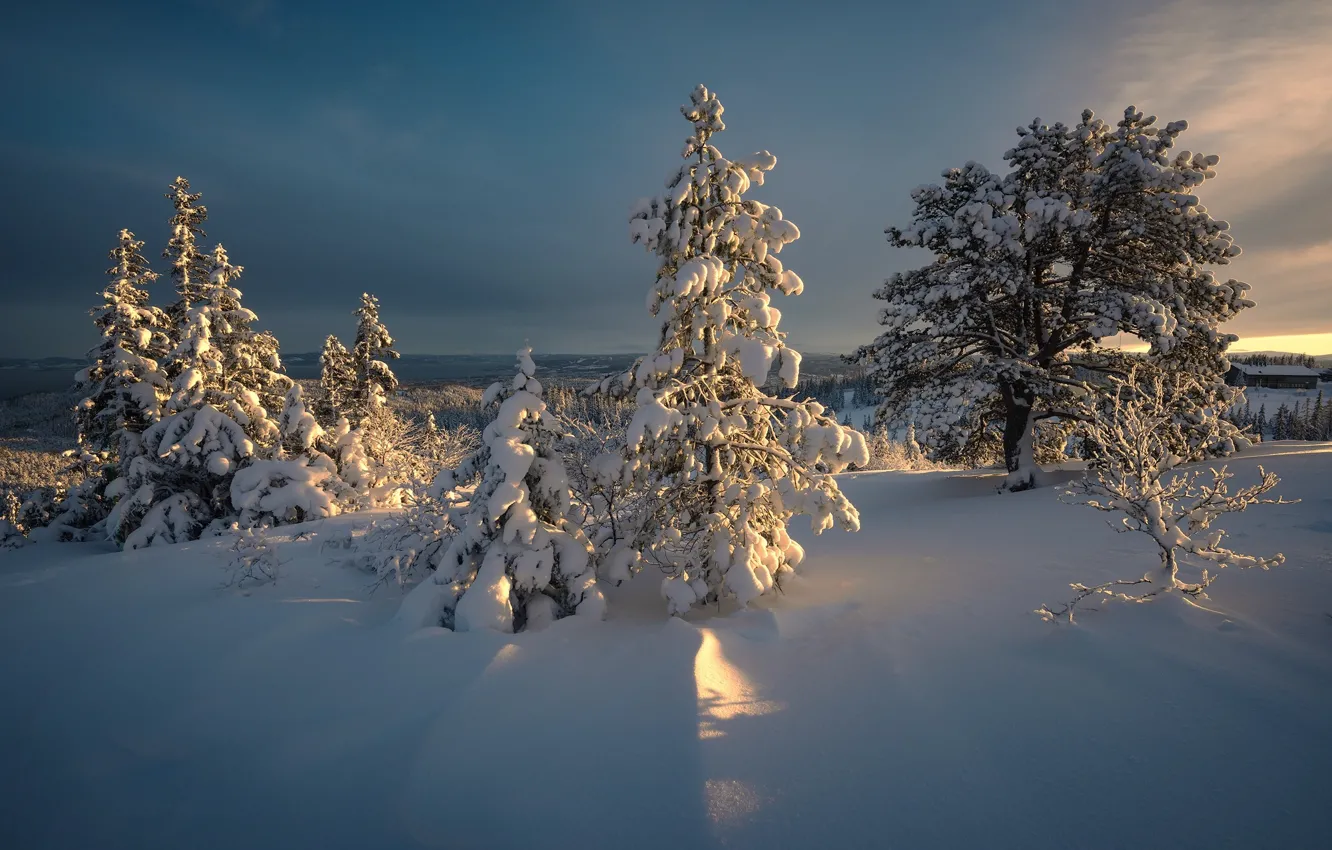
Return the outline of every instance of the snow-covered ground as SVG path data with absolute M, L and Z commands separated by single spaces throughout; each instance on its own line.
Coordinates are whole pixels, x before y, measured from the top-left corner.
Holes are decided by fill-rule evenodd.
M 347 516 L 304 527 L 316 537 L 283 545 L 280 581 L 248 593 L 225 587 L 227 555 L 217 540 L 120 554 L 100 545 L 43 544 L 0 555 L 0 771 L 0 848 L 565 848 L 851 847 L 1306 848 L 1325 846 L 1332 829 L 1332 444 L 1270 443 L 1233 462 L 1243 481 L 1260 462 L 1283 476 L 1279 492 L 1303 503 L 1254 509 L 1225 523 L 1242 551 L 1288 554 L 1280 570 L 1223 574 L 1204 610 L 1176 600 L 1083 613 L 1074 627 L 1043 624 L 1031 610 L 1067 600 L 1067 582 L 1138 576 L 1156 561 L 1146 537 L 1115 534 L 1096 511 L 1057 502 L 1055 487 L 997 496 L 997 476 L 981 473 L 862 473 L 842 477 L 865 520 L 861 534 L 800 535 L 809 559 L 794 589 L 749 611 L 668 621 L 652 574 L 612 592 L 606 623 L 573 618 L 530 634 L 408 632 L 394 617 L 402 595 L 338 564 L 326 543 L 367 516 Z
M 1245 396 L 1254 415 L 1262 408 L 1266 408 L 1267 414 L 1270 418 L 1283 403 L 1291 408 L 1316 401 L 1320 392 L 1324 393 L 1326 401 L 1328 392 L 1332 390 L 1332 385 L 1321 381 L 1317 390 L 1272 389 L 1249 387 L 1245 389 Z

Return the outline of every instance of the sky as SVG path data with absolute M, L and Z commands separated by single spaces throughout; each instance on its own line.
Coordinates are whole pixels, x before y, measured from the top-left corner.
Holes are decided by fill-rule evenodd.
M 1214 216 L 1228 220 L 1245 254 L 1222 274 L 1250 282 L 1257 305 L 1228 328 L 1245 338 L 1276 338 L 1282 349 L 1332 354 L 1332 49 L 1332 5 L 1322 0 L 1123 0 L 1119 2 L 789 2 L 677 4 L 629 3 L 362 3 L 223 0 L 101 4 L 30 1 L 7 10 L 0 45 L 0 356 L 78 356 L 96 341 L 90 319 L 118 231 L 128 226 L 160 256 L 172 210 L 163 192 L 177 174 L 187 176 L 209 210 L 207 247 L 220 240 L 240 266 L 246 302 L 291 353 L 317 350 L 325 334 L 352 335 L 359 292 L 378 294 L 384 319 L 406 353 L 503 353 L 527 344 L 549 353 L 635 352 L 656 344 L 656 322 L 644 308 L 656 261 L 627 239 L 627 216 L 636 199 L 659 192 L 690 128 L 677 109 L 700 81 L 720 95 L 729 129 L 714 140 L 730 157 L 769 149 L 778 165 L 755 197 L 778 206 L 803 232 L 782 258 L 807 283 L 804 296 L 779 301 L 791 345 L 809 352 L 846 352 L 876 335 L 874 291 L 888 275 L 924 259 L 886 244 L 883 229 L 908 222 L 910 189 L 972 159 L 999 169 L 1016 127 L 1035 118 L 1073 123 L 1084 106 L 1113 121 L 1129 103 L 1165 120 L 1188 119 L 1181 147 L 1220 155 L 1219 176 L 1199 192 Z M 153 292 L 159 304 L 171 300 L 166 275 Z

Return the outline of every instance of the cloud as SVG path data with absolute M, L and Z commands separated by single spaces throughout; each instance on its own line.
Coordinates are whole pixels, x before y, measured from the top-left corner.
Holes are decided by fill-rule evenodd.
M 1121 102 L 1135 102 L 1166 120 L 1187 117 L 1192 128 L 1184 138 L 1187 145 L 1203 144 L 1221 154 L 1220 177 L 1206 188 L 1207 200 L 1220 209 L 1243 211 L 1289 193 L 1306 180 L 1310 169 L 1326 169 L 1323 159 L 1332 142 L 1332 5 L 1320 0 L 1279 0 L 1259 4 L 1248 0 L 1177 0 L 1144 17 L 1138 30 L 1122 46 L 1117 60 L 1138 69 L 1125 80 L 1119 93 Z
M 1132 103 L 1165 121 L 1186 118 L 1191 127 L 1181 140 L 1183 147 L 1220 155 L 1219 175 L 1198 192 L 1214 215 L 1229 221 L 1245 255 L 1221 274 L 1249 281 L 1259 307 L 1235 321 L 1234 331 L 1245 334 L 1326 332 L 1332 319 L 1332 290 L 1328 285 L 1332 248 L 1323 225 L 1332 215 L 1332 163 L 1326 154 L 1332 145 L 1332 6 L 1324 0 L 1220 0 L 1175 0 L 1144 16 L 1115 52 L 1110 67 L 1130 70 L 1110 73 L 1118 104 Z

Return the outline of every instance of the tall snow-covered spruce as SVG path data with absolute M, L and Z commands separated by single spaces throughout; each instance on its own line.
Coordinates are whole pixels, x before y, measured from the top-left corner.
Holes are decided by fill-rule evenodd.
M 184 336 L 172 355 L 176 378 L 167 408 L 175 413 L 211 403 L 240 424 L 259 447 L 274 447 L 280 435 L 275 418 L 293 381 L 282 373 L 277 340 L 270 333 L 255 331 L 251 326 L 258 316 L 241 304 L 242 293 L 234 285 L 244 267 L 232 265 L 223 246 L 217 245 L 210 258 L 208 280 L 195 307 L 191 309 Z
M 129 230 L 121 230 L 118 245 L 109 253 L 114 265 L 105 272 L 113 279 L 102 293 L 103 304 L 92 312 L 102 337 L 97 347 L 89 351 L 90 365 L 76 376 L 85 395 L 75 410 L 81 442 L 86 450 L 112 452 L 126 460 L 138 451 L 138 435 L 159 419 L 168 384 L 159 364 L 169 348 L 167 316 L 151 304 L 145 286 L 157 278 L 140 252 L 143 245 Z
M 172 279 L 178 299 L 167 310 L 172 325 L 173 341 L 179 342 L 189 321 L 189 313 L 201 298 L 210 270 L 209 258 L 197 248 L 198 239 L 207 235 L 201 227 L 207 217 L 207 208 L 198 203 L 202 193 L 192 192 L 188 179 L 177 176 L 164 196 L 175 206 L 175 213 L 170 222 L 171 235 L 162 257 L 170 262 Z
M 1009 490 L 1027 489 L 1035 484 L 1034 429 L 1037 422 L 1052 418 L 1095 420 L 1092 407 L 1111 392 L 1108 377 L 1127 373 L 1127 358 L 1097 343 L 1117 333 L 1133 334 L 1150 344 L 1149 358 L 1163 361 L 1184 340 L 1206 340 L 1219 365 L 1233 336 L 1220 332 L 1219 325 L 1251 305 L 1244 282 L 1218 280 L 1208 266 L 1223 265 L 1239 254 L 1224 222 L 1212 218 L 1193 191 L 1215 174 L 1216 156 L 1174 151 L 1185 121 L 1156 128 L 1154 119 L 1130 107 L 1115 127 L 1084 111 L 1077 125 L 1031 123 L 1018 129 L 1019 143 L 1003 156 L 1011 170 L 998 175 L 973 162 L 944 173 L 944 183 L 914 189 L 915 208 L 910 226 L 886 230 L 893 246 L 926 248 L 936 255 L 929 265 L 893 275 L 880 290 L 882 335 L 854 354 L 880 383 L 882 419 L 895 424 L 915 423 L 919 437 L 938 455 L 975 456 L 990 440 L 1002 446 Z
M 837 525 L 856 531 L 859 513 L 841 493 L 831 473 L 868 460 L 864 436 L 840 424 L 816 401 L 772 397 L 763 388 L 774 366 L 788 388 L 798 382 L 800 355 L 785 345 L 771 294 L 798 295 L 804 283 L 776 257 L 783 247 L 799 237 L 799 230 L 775 207 L 742 197 L 774 167 L 777 159 L 767 151 L 728 161 L 709 140 L 725 128 L 719 99 L 700 84 L 681 111 L 694 128 L 682 149 L 683 164 L 669 174 L 664 195 L 641 201 L 630 218 L 630 239 L 660 257 L 656 281 L 648 292 L 648 309 L 663 320 L 656 351 L 640 359 L 625 375 L 602 382 L 601 390 L 634 395 L 637 406 L 622 454 L 603 457 L 595 464 L 597 476 L 633 487 L 645 498 L 603 561 L 606 577 L 622 581 L 633 570 L 650 564 L 666 573 L 661 590 L 673 614 L 729 596 L 745 604 L 774 588 L 803 560 L 803 550 L 787 534 L 787 522 L 797 514 L 810 515 L 815 532 Z
M 518 370 L 512 382 L 492 384 L 483 398 L 482 407 L 496 407 L 495 419 L 485 428 L 482 446 L 455 469 L 442 472 L 432 488 L 436 496 L 455 501 L 450 520 L 458 530 L 435 564 L 435 573 L 414 591 L 406 610 L 424 609 L 423 624 L 439 623 L 459 631 L 489 627 L 506 633 L 531 628 L 574 614 L 602 617 L 606 605 L 590 561 L 591 547 L 578 524 L 572 518 L 569 479 L 556 443 L 560 436 L 544 401 L 529 348 L 518 352 Z

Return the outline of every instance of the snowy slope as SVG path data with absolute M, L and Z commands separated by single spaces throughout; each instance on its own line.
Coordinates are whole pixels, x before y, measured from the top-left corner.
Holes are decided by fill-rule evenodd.
M 1332 829 L 1328 769 L 1332 762 L 1332 444 L 1266 444 L 1232 464 L 1242 475 L 1261 461 L 1285 478 L 1278 491 L 1303 503 L 1251 510 L 1226 524 L 1246 552 L 1285 551 L 1290 561 L 1276 572 L 1223 574 L 1205 611 L 1173 600 L 1083 613 L 1078 627 L 1050 626 L 1028 612 L 1043 602 L 1064 602 L 1067 582 L 1140 574 L 1154 563 L 1148 541 L 1113 533 L 1095 511 L 1058 503 L 1053 488 L 996 496 L 997 477 L 976 473 L 861 473 L 841 479 L 865 518 L 861 534 L 800 535 L 810 556 L 795 589 L 755 611 L 667 621 L 653 574 L 612 592 L 610 621 L 563 620 L 544 632 L 523 634 L 408 632 L 395 620 L 399 591 L 366 592 L 367 578 L 337 565 L 320 544 L 366 516 L 312 523 L 313 541 L 284 544 L 281 581 L 248 594 L 224 588 L 226 557 L 215 541 L 120 554 L 92 545 L 40 545 L 0 556 L 0 771 L 0 848 L 645 848 L 854 847 L 1303 848 L 1323 846 Z

